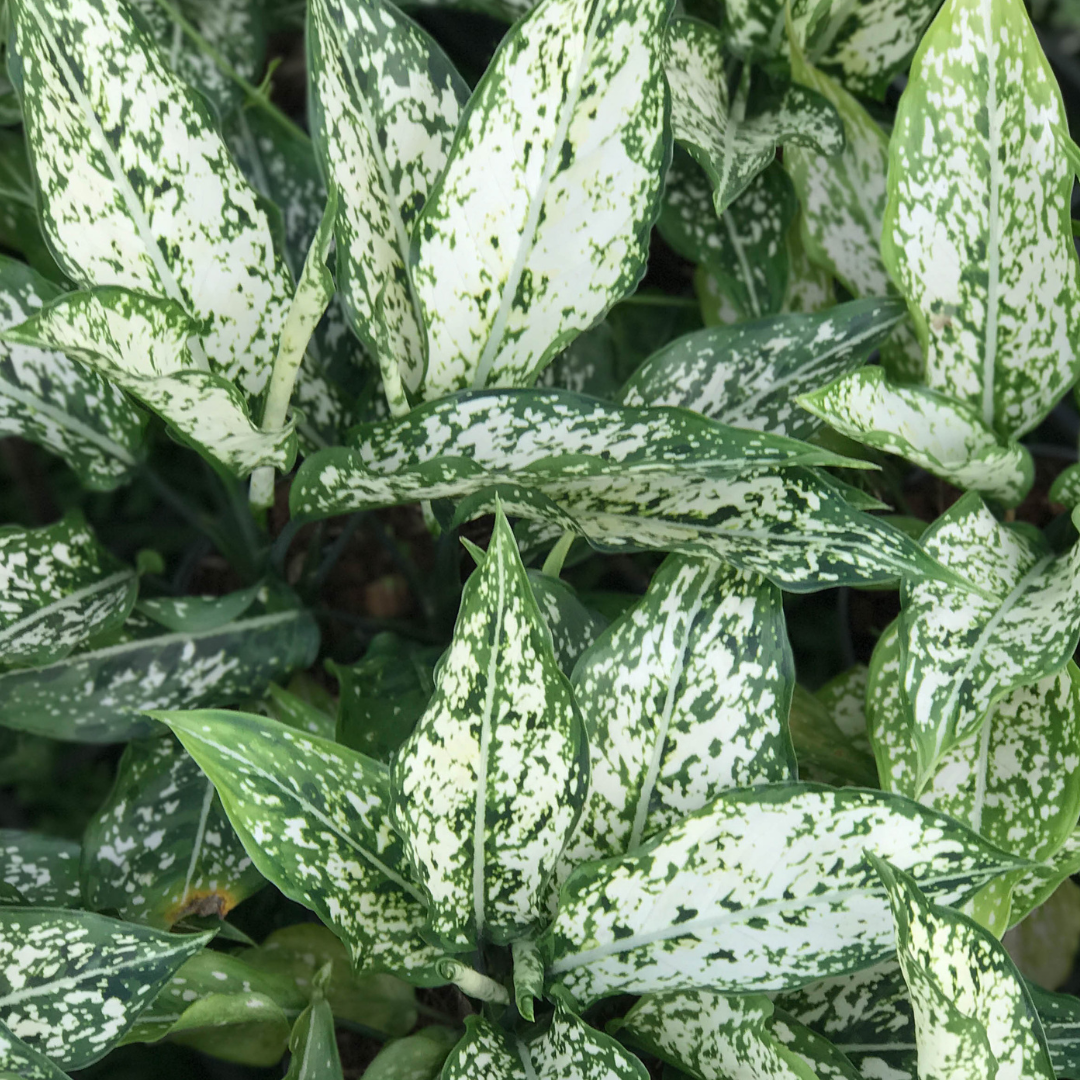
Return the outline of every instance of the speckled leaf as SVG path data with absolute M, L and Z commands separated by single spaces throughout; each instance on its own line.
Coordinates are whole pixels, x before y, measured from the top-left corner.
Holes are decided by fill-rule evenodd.
M 671 152 L 667 131 L 668 93 L 661 56 L 669 4 L 662 0 L 641 5 L 627 0 L 545 0 L 511 29 L 467 105 L 448 163 L 416 225 L 413 256 L 415 287 L 429 335 L 429 356 L 423 391 L 428 400 L 467 387 L 528 385 L 557 353 L 636 287 L 645 269 L 650 231 L 658 213 L 663 171 Z
M 1055 479 L 1048 493 L 1048 497 L 1051 502 L 1060 504 L 1071 510 L 1080 505 L 1080 464 L 1073 464 L 1066 467 Z
M 1001 437 L 1019 436 L 1035 428 L 1078 375 L 1080 333 L 1080 267 L 1072 236 L 1069 204 L 1074 179 L 1052 125 L 1066 123 L 1061 95 L 1021 0 L 948 0 L 921 42 L 900 106 L 890 145 L 889 196 L 882 243 L 883 258 L 909 302 L 920 340 L 926 349 L 927 385 L 970 404 Z
M 5 828 L 0 830 L 0 880 L 14 888 L 26 903 L 39 907 L 82 907 L 82 890 L 79 878 L 80 846 L 77 842 L 40 834 Z
M 121 1039 L 141 1010 L 182 963 L 205 945 L 211 935 L 172 935 L 88 913 L 29 908 L 0 908 L 0 1021 L 16 1036 L 63 1067 L 79 1068 L 99 1059 Z
M 245 614 L 255 601 L 261 589 L 258 584 L 249 588 L 218 596 L 189 596 L 144 598 L 139 600 L 136 606 L 138 611 L 166 629 L 176 632 L 198 632 L 214 630 L 224 626 Z
M 331 742 L 303 734 L 267 719 L 236 712 L 207 711 L 161 713 L 214 784 L 230 820 L 257 868 L 286 895 L 309 908 L 340 935 L 351 950 L 357 972 L 397 971 L 418 985 L 438 985 L 446 981 L 434 968 L 441 954 L 419 939 L 424 917 L 422 893 L 406 876 L 404 850 L 389 821 L 389 779 L 385 766 Z
M 903 586 L 900 636 L 903 693 L 910 711 L 924 779 L 944 751 L 977 728 L 990 706 L 1009 691 L 1060 670 L 1076 648 L 1080 624 L 1080 544 L 1061 555 L 1053 555 L 1040 535 L 999 523 L 976 495 L 967 495 L 955 504 L 923 535 L 922 544 L 929 554 L 965 575 L 981 592 L 967 591 L 929 581 L 907 581 Z
M 783 1048 L 810 1069 L 814 1080 L 867 1080 L 845 1055 L 823 1036 L 798 1022 L 780 1010 L 775 1009 L 770 1025 L 771 1034 Z
M 534 1000 L 543 999 L 544 979 L 544 960 L 534 940 L 527 938 L 520 938 L 512 943 L 514 996 L 517 1009 L 520 1015 L 531 1023 L 535 1020 Z
M 658 228 L 666 241 L 681 255 L 708 267 L 717 287 L 746 319 L 755 319 L 781 311 L 787 290 L 789 269 L 786 237 L 795 218 L 798 205 L 792 185 L 779 164 L 773 164 L 751 179 L 743 192 L 717 217 L 706 177 L 687 154 L 678 151 L 669 167 Z
M 288 470 L 295 455 L 295 438 L 291 423 L 278 432 L 262 433 L 252 420 L 244 396 L 235 385 L 199 364 L 186 343 L 196 326 L 178 303 L 121 288 L 109 287 L 67 294 L 52 301 L 21 325 L 4 330 L 0 335 L 8 343 L 63 350 L 134 396 L 165 419 L 181 439 L 242 477 L 262 463 Z
M 504 944 L 546 923 L 545 887 L 582 807 L 588 781 L 588 749 L 581 718 L 569 684 L 557 665 L 546 623 L 534 597 L 510 527 L 500 511 L 485 559 L 466 584 L 451 646 L 437 669 L 434 696 L 409 738 L 395 756 L 392 767 L 393 813 L 418 878 L 431 898 L 427 932 L 450 952 L 470 949 L 485 938 Z
M 868 367 L 847 375 L 813 393 L 803 395 L 797 403 L 825 421 L 842 435 L 900 456 L 962 489 L 975 490 L 1012 507 L 1027 494 L 1034 477 L 1034 464 L 1028 451 L 1021 444 L 1001 440 L 972 407 L 923 386 L 891 386 L 881 367 Z
M 80 513 L 74 511 L 58 523 L 33 530 L 10 526 L 0 529 L 0 666 L 40 666 L 60 660 L 94 636 L 106 633 L 122 624 L 134 606 L 138 585 L 137 573 L 126 567 L 99 543 Z
M 317 975 L 312 1002 L 296 1021 L 289 1042 L 291 1057 L 285 1080 L 342 1080 L 343 1072 L 336 1039 L 333 1013 L 324 995 L 319 977 Z
M 189 915 L 225 917 L 232 908 L 264 884 L 225 817 L 213 787 L 187 753 L 171 737 L 130 744 L 121 759 L 112 793 L 87 827 L 83 845 L 82 868 L 89 905 L 96 910 L 115 910 L 124 918 L 166 928 Z
M 60 455 L 77 474 L 83 486 L 97 490 L 114 488 L 128 477 L 136 466 L 145 424 L 139 413 L 116 386 L 59 352 L 0 343 L 0 433 L 18 435 Z M 22 263 L 0 256 L 0 331 L 26 321 L 44 304 L 59 295 L 59 290 Z
M 727 47 L 737 56 L 767 59 L 780 53 L 784 39 L 785 29 L 785 3 L 781 0 L 726 0 L 724 7 L 726 39 Z
M 408 395 L 419 390 L 426 361 L 425 327 L 409 267 L 409 251 L 414 224 L 444 166 L 468 90 L 444 54 L 426 32 L 384 0 L 312 0 L 308 17 L 308 57 L 312 128 L 324 175 L 339 187 L 342 203 L 336 227 L 338 285 L 352 327 L 379 363 L 388 402 L 396 415 L 408 410 Z
M 547 1032 L 528 1042 L 521 1035 L 511 1034 L 478 1016 L 466 1017 L 466 1034 L 447 1059 L 441 1080 L 474 1080 L 479 1077 L 489 1080 L 564 1080 L 572 1075 L 576 1080 L 647 1080 L 648 1074 L 642 1064 L 612 1038 L 586 1025 L 561 1004 L 557 1004 L 554 1020 Z
M 1074 1077 L 1080 1074 L 1080 1002 L 1075 995 L 1050 993 L 1028 982 L 1027 988 L 1040 1019 L 1056 1076 L 1062 1077 Z
M 901 797 L 871 791 L 793 784 L 731 790 L 629 855 L 580 867 L 563 887 L 558 914 L 542 942 L 553 983 L 585 1004 L 617 992 L 641 993 L 696 988 L 704 981 L 720 992 L 752 993 L 789 988 L 872 964 L 889 955 L 892 932 L 883 890 L 863 855 L 869 848 L 912 870 L 933 896 L 955 904 L 990 879 L 1022 862 L 1000 852 L 959 824 Z
M 49 251 L 42 232 L 37 212 L 37 201 L 24 131 L 0 130 L 0 241 L 9 251 L 21 253 L 32 268 L 51 282 L 62 285 L 66 284 L 66 280 Z M 9 85 L 6 78 L 6 62 L 0 61 L 0 86 Z M 21 114 L 16 121 L 21 123 Z
M 788 727 L 798 763 L 799 779 L 839 786 L 849 785 L 878 787 L 874 760 L 864 740 L 852 735 L 840 727 L 829 707 L 802 687 L 796 685 L 788 721 Z
M 1017 882 L 1013 890 L 1010 923 L 1014 925 L 1036 908 L 1046 902 L 1066 879 L 1080 872 L 1080 829 L 1075 829 L 1067 838 L 1061 847 L 1043 860 L 1041 864 Z
M 314 619 L 305 612 L 287 611 L 246 618 L 212 631 L 138 637 L 113 645 L 104 645 L 41 668 L 0 674 L 0 726 L 66 740 L 111 743 L 162 730 L 141 714 L 150 709 L 233 704 L 261 691 L 268 683 L 294 667 L 307 667 L 318 649 L 319 633 Z
M 4 1024 L 0 1022 L 0 1069 L 5 1077 L 13 1077 L 17 1080 L 68 1080 L 67 1074 L 45 1056 L 15 1037 Z
M 898 956 L 914 1009 L 920 1078 L 926 1080 L 1015 1080 L 1055 1080 L 1042 1028 L 1028 993 L 1009 956 L 994 936 L 961 914 L 930 902 L 910 877 L 875 858 L 875 864 L 888 891 L 894 914 Z
M 591 645 L 607 626 L 607 621 L 582 603 L 572 586 L 556 577 L 529 569 L 528 576 L 533 595 L 551 635 L 554 654 L 562 671 L 569 676 L 582 653 Z
M 818 1080 L 816 1074 L 797 1056 L 781 1045 L 771 1032 L 769 1023 L 774 1011 L 770 1000 L 762 995 L 725 996 L 708 990 L 691 990 L 682 992 L 646 996 L 636 1003 L 624 1019 L 613 1023 L 609 1030 L 626 1034 L 634 1044 L 676 1066 L 697 1080 Z
M 166 57 L 144 36 L 121 0 L 11 0 L 16 52 L 11 62 L 21 96 L 45 230 L 64 272 L 83 287 L 114 285 L 142 291 L 180 305 L 200 326 L 191 348 L 198 361 L 236 382 L 248 394 L 259 394 L 267 379 L 290 290 L 287 272 L 275 254 L 269 221 L 224 146 L 209 104 L 168 70 Z
M 570 868 L 586 860 L 624 854 L 728 789 L 795 779 L 795 763 L 785 724 L 794 684 L 794 669 L 778 590 L 760 579 L 714 561 L 670 556 L 656 573 L 643 599 L 622 617 L 586 652 L 573 672 L 573 686 L 589 736 L 590 790 L 583 815 L 563 860 Z
M 436 1025 L 428 1025 L 407 1038 L 396 1040 L 383 1048 L 364 1072 L 364 1080 L 437 1080 L 447 1056 L 459 1040 L 460 1030 Z
M 797 405 L 795 398 L 857 368 L 888 336 L 905 316 L 901 303 L 894 300 L 865 300 L 843 304 L 814 315 L 781 315 L 732 327 L 709 328 L 680 338 L 648 359 L 635 371 L 618 396 L 627 405 L 672 405 L 684 407 L 731 425 L 804 439 L 814 434 L 822 423 Z

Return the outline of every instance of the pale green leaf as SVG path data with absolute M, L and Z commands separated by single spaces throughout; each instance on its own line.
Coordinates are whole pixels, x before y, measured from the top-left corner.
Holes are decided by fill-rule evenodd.
M 82 907 L 82 889 L 79 876 L 80 846 L 77 842 L 40 834 L 5 828 L 0 830 L 0 880 L 15 889 L 28 904 L 40 907 Z
M 814 315 L 782 315 L 726 328 L 710 328 L 680 338 L 649 358 L 631 377 L 618 396 L 627 405 L 672 405 L 687 408 L 733 426 L 806 439 L 819 429 L 821 422 L 796 404 L 796 398 L 858 367 L 887 337 L 905 316 L 901 305 L 895 300 L 866 300 L 843 304 Z
M 136 605 L 138 611 L 172 632 L 200 632 L 216 630 L 241 617 L 255 601 L 261 587 L 257 585 L 220 596 L 196 596 L 141 598 Z
M 670 152 L 667 132 L 668 93 L 663 68 L 663 38 L 670 5 L 662 0 L 642 5 L 626 0 L 545 0 L 511 29 L 466 107 L 448 162 L 414 229 L 413 276 L 430 344 L 423 393 L 428 400 L 467 387 L 527 385 L 574 336 L 593 325 L 614 303 L 634 291 L 644 271 L 651 228 L 658 212 L 663 169 Z
M 199 711 L 160 713 L 214 784 L 230 820 L 257 869 L 288 896 L 314 911 L 349 946 L 357 972 L 398 971 L 420 986 L 445 983 L 435 966 L 441 954 L 419 938 L 426 914 L 422 891 L 407 878 L 402 842 L 390 826 L 389 779 L 385 766 L 347 749 L 262 718 L 237 712 Z
M 45 1056 L 15 1037 L 4 1024 L 0 1021 L 0 1070 L 4 1070 L 2 1075 L 14 1077 L 18 1080 L 68 1080 L 67 1074 Z
M 0 908 L 0 1020 L 15 1036 L 64 1067 L 78 1068 L 94 1062 L 117 1044 L 143 1008 L 182 963 L 205 945 L 211 935 L 172 935 L 88 913 L 28 908 Z
M 932 896 L 956 904 L 999 873 L 1022 864 L 944 816 L 898 796 L 857 789 L 831 789 L 798 783 L 731 790 L 627 856 L 580 867 L 562 888 L 558 914 L 543 940 L 550 980 L 585 1004 L 617 992 L 641 993 L 694 988 L 704 983 L 721 992 L 750 993 L 789 988 L 879 962 L 889 954 L 892 932 L 884 892 L 863 856 L 868 848 L 913 871 Z
M 72 512 L 58 523 L 33 530 L 10 525 L 0 530 L 0 665 L 41 666 L 58 661 L 95 636 L 106 633 L 124 623 L 134 604 L 139 581 L 134 571 L 124 566 L 99 543 L 80 513 Z
M 317 975 L 312 1002 L 297 1020 L 289 1040 L 290 1061 L 285 1080 L 342 1080 L 343 1074 L 336 1038 L 333 1013 L 323 993 L 320 979 Z
M 1020 443 L 1002 441 L 973 408 L 935 390 L 919 386 L 892 386 L 880 367 L 866 367 L 800 398 L 798 404 L 822 419 L 841 434 L 875 448 L 894 453 L 961 488 L 978 491 L 1011 507 L 1020 502 L 1029 490 L 1034 477 L 1034 464 L 1029 453 Z
M 437 1080 L 447 1056 L 459 1040 L 459 1030 L 430 1024 L 411 1036 L 397 1040 L 384 1047 L 368 1066 L 363 1075 L 365 1080 Z
M 275 254 L 269 220 L 226 150 L 209 104 L 168 70 L 166 57 L 141 33 L 121 0 L 10 0 L 16 53 L 11 59 L 14 78 L 20 92 L 45 231 L 65 273 L 84 288 L 113 285 L 143 292 L 179 304 L 200 326 L 192 350 L 201 367 L 224 375 L 252 395 L 265 387 L 290 290 L 287 272 Z
M 44 667 L 0 674 L 0 726 L 73 741 L 112 743 L 162 730 L 142 714 L 151 709 L 233 704 L 261 691 L 266 684 L 293 668 L 309 665 L 318 649 L 319 627 L 307 612 L 286 611 L 249 617 L 212 631 L 176 633 L 134 638 L 76 654 Z
M 1066 123 L 1061 96 L 1021 0 L 948 0 L 923 38 L 900 105 L 890 145 L 890 183 L 882 245 L 884 259 L 909 304 L 926 357 L 927 385 L 968 404 L 1004 439 L 1033 430 L 1077 377 L 1080 334 L 1080 268 L 1071 231 L 1069 203 L 1074 179 L 1052 125 Z

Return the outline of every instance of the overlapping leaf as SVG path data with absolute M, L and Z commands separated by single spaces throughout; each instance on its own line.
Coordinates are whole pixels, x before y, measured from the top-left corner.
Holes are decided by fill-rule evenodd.
M 66 1074 L 46 1056 L 33 1049 L 21 1040 L 16 1038 L 4 1024 L 0 1022 L 0 1068 L 4 1074 L 26 1080 L 68 1080 Z
M 668 96 L 662 57 L 668 3 L 639 4 L 629 0 L 545 0 L 511 29 L 467 106 L 446 167 L 416 225 L 412 271 L 430 347 L 423 395 L 429 399 L 468 387 L 527 385 L 574 336 L 593 325 L 614 303 L 634 290 L 644 271 L 651 228 L 658 213 L 663 171 L 670 154 L 666 123 Z
M 285 1080 L 341 1080 L 343 1073 L 335 1033 L 333 1014 L 323 992 L 323 982 L 327 974 L 323 972 L 316 977 L 312 1002 L 296 1021 L 289 1042 L 291 1057 Z
M 865 720 L 860 717 L 861 725 L 841 726 L 842 714 L 824 701 L 822 691 L 815 695 L 796 685 L 788 721 L 788 726 L 798 763 L 799 779 L 841 786 L 849 784 L 877 787 L 877 774 L 865 732 Z
M 872 964 L 889 955 L 892 929 L 882 888 L 863 857 L 868 848 L 912 870 L 930 894 L 948 903 L 957 903 L 994 876 L 1021 863 L 942 815 L 897 796 L 856 789 L 835 789 L 797 784 L 731 790 L 631 854 L 578 868 L 563 888 L 558 914 L 543 941 L 550 979 L 585 1004 L 617 992 L 641 993 L 696 988 L 704 982 L 720 992 L 749 993 L 784 989 Z
M 562 671 L 569 676 L 583 652 L 588 649 L 607 626 L 606 620 L 583 604 L 569 584 L 548 574 L 529 570 L 528 576 L 533 595 L 551 635 L 554 654 Z
M 45 835 L 12 829 L 0 829 L 0 880 L 15 890 L 19 897 L 30 905 L 44 907 L 80 907 L 82 902 L 82 890 L 79 878 L 80 845 L 76 842 Z
M 447 1056 L 459 1039 L 459 1033 L 456 1029 L 430 1024 L 407 1038 L 396 1040 L 383 1048 L 366 1069 L 364 1075 L 367 1080 L 437 1080 Z

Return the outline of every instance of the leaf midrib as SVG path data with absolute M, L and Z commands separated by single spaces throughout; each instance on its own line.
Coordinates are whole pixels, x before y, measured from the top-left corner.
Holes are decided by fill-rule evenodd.
M 1001 136 L 1000 125 L 997 118 L 998 99 L 997 76 L 992 28 L 992 0 L 980 0 L 980 14 L 983 24 L 988 76 L 987 91 L 987 148 L 990 176 L 987 252 L 987 307 L 982 374 L 982 414 L 987 427 L 994 431 L 994 395 L 997 353 L 997 332 L 1000 268 L 1000 222 L 1001 172 L 999 159 Z

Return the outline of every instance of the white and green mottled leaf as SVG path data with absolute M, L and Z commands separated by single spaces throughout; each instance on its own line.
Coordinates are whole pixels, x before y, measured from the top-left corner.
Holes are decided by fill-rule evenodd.
M 751 179 L 745 189 L 717 217 L 706 176 L 686 153 L 677 152 L 668 171 L 658 228 L 666 241 L 680 254 L 707 267 L 717 287 L 745 319 L 757 319 L 780 311 L 787 293 L 789 271 L 787 237 L 799 207 L 791 184 L 780 165 L 774 163 Z
M 466 583 L 451 646 L 437 669 L 434 695 L 413 731 L 394 758 L 391 773 L 394 817 L 415 871 L 430 899 L 427 933 L 449 951 L 469 950 L 485 937 L 503 945 L 546 923 L 545 886 L 579 815 L 588 784 L 588 745 L 575 697 L 553 654 L 550 634 L 531 589 L 513 534 L 500 512 L 486 557 Z
M 851 734 L 838 724 L 831 709 L 817 696 L 796 685 L 788 721 L 788 727 L 798 763 L 798 776 L 803 780 L 840 786 L 851 784 L 870 787 L 878 786 L 875 764 L 863 734 Z
M 479 1076 L 487 1080 L 561 1080 L 572 1075 L 577 1080 L 646 1080 L 648 1074 L 643 1065 L 612 1038 L 588 1026 L 561 1004 L 557 1004 L 555 1015 L 549 1030 L 529 1042 L 520 1035 L 507 1032 L 479 1016 L 466 1017 L 466 1034 L 449 1056 L 441 1074 L 442 1080 L 473 1080 Z
M 1034 464 L 1028 451 L 1018 443 L 1001 440 L 971 407 L 937 391 L 921 386 L 891 385 L 881 367 L 869 367 L 854 372 L 799 399 L 798 403 L 847 437 L 900 456 L 963 489 L 978 491 L 1009 506 L 1017 505 L 1027 493 L 1034 478 Z
M 325 968 L 315 979 L 312 1002 L 297 1020 L 289 1039 L 290 1061 L 285 1080 L 343 1080 L 343 1071 L 335 1034 L 334 1016 L 323 991 L 323 983 L 329 976 Z
M 1080 463 L 1075 463 L 1066 467 L 1055 479 L 1048 492 L 1049 501 L 1063 505 L 1070 510 L 1075 509 L 1080 503 Z
M 257 869 L 288 896 L 312 910 L 349 945 L 357 972 L 398 971 L 418 985 L 438 985 L 446 981 L 435 969 L 441 954 L 419 938 L 426 911 L 421 890 L 408 879 L 403 844 L 390 825 L 389 776 L 385 766 L 331 742 L 300 733 L 271 720 L 237 712 L 199 711 L 158 713 L 170 725 L 215 786 L 226 813 Z
M 195 326 L 180 304 L 114 286 L 61 295 L 20 325 L 6 329 L 0 336 L 9 343 L 61 350 L 95 370 L 157 412 L 183 440 L 240 476 L 263 464 L 289 469 L 295 456 L 295 436 L 292 425 L 265 434 L 254 424 L 242 392 L 225 378 L 200 367 L 186 344 Z
M 1013 890 L 1009 924 L 1014 925 L 1028 914 L 1047 901 L 1065 880 L 1080 872 L 1080 830 L 1073 830 L 1059 849 L 1043 859 L 1041 864 L 1018 881 Z
M 468 90 L 444 54 L 424 30 L 383 0 L 312 0 L 308 15 L 308 57 L 312 129 L 323 173 L 340 191 L 341 207 L 336 226 L 338 287 L 351 325 L 380 366 L 387 399 L 395 415 L 408 410 L 408 395 L 419 390 L 426 363 L 425 326 L 409 262 L 414 224 L 446 162 Z
M 514 997 L 518 1013 L 531 1023 L 535 1020 L 534 1009 L 534 1001 L 543 999 L 544 979 L 544 960 L 534 941 L 528 938 L 521 938 L 512 942 Z
M 192 596 L 144 598 L 139 600 L 136 606 L 139 612 L 172 632 L 200 632 L 216 630 L 243 616 L 257 599 L 261 586 L 257 585 L 220 596 Z
M 611 626 L 580 660 L 573 673 L 574 694 L 584 717 L 590 752 L 590 789 L 583 814 L 563 859 L 568 869 L 587 860 L 624 854 L 728 789 L 795 779 L 795 762 L 785 725 L 794 683 L 794 666 L 786 633 L 779 590 L 764 581 L 713 561 L 671 555 L 656 573 L 643 599 Z
M 0 343 L 0 433 L 19 435 L 57 454 L 75 471 L 84 487 L 100 490 L 112 489 L 129 477 L 136 466 L 143 437 L 144 419 L 118 388 L 60 352 Z M 30 318 L 41 306 L 59 295 L 59 290 L 22 263 L 0 256 L 0 330 L 5 330 Z
M 47 1057 L 16 1038 L 4 1024 L 0 1021 L 0 1069 L 5 1077 L 13 1077 L 17 1080 L 68 1080 L 67 1075 Z
M 1080 1074 L 1080 1003 L 1075 995 L 1050 993 L 1031 983 L 1027 983 L 1027 989 L 1039 1016 L 1049 1050 L 1055 1073 L 1059 1077 L 1072 1077 Z
M 726 45 L 738 57 L 766 59 L 780 54 L 785 35 L 785 5 L 783 0 L 726 0 L 724 7 Z
M 383 1048 L 364 1072 L 364 1080 L 438 1080 L 447 1056 L 459 1040 L 460 1030 L 437 1025 L 428 1025 L 407 1038 L 396 1040 Z
M 1037 1014 L 1020 976 L 997 938 L 969 918 L 927 900 L 912 878 L 871 855 L 887 889 L 894 914 L 898 958 L 907 983 L 914 1012 L 920 1077 L 924 1080 L 982 1080 L 989 1075 L 1002 1080 L 1055 1080 L 1049 1053 Z
M 229 705 L 261 692 L 268 683 L 295 667 L 306 667 L 316 654 L 319 640 L 318 626 L 307 612 L 287 611 L 244 618 L 213 631 L 176 633 L 135 638 L 113 645 L 103 645 L 40 668 L 0 673 L 0 726 L 71 741 L 112 743 L 161 731 L 160 727 L 141 714 L 151 709 Z
M 1074 179 L 1052 126 L 1066 123 L 1061 95 L 1021 0 L 948 0 L 922 40 L 900 105 L 890 145 L 889 196 L 882 243 L 883 257 L 910 306 L 926 357 L 927 385 L 968 404 L 1003 438 L 1019 436 L 1036 427 L 1077 376 L 1080 335 L 1080 267 L 1071 232 L 1069 203 Z
M 42 834 L 4 828 L 0 830 L 0 880 L 13 888 L 26 903 L 38 907 L 81 907 L 83 896 L 79 873 L 80 857 L 80 845 L 76 842 Z
M 696 988 L 704 983 L 723 993 L 754 993 L 791 988 L 878 962 L 889 955 L 892 933 L 884 892 L 864 857 L 867 848 L 911 869 L 932 895 L 948 903 L 958 903 L 988 880 L 1024 862 L 1000 852 L 962 826 L 903 797 L 858 789 L 832 789 L 800 783 L 731 790 L 628 855 L 580 867 L 563 886 L 557 916 L 542 940 L 552 983 L 585 1004 L 617 992 L 641 993 Z
M 124 918 L 165 928 L 190 915 L 224 917 L 237 904 L 265 884 L 229 824 L 212 785 L 189 755 L 170 737 L 129 744 L 119 764 L 115 784 L 106 802 L 88 824 L 83 843 L 82 866 L 88 904 L 96 910 L 115 910 Z
M 119 562 L 94 536 L 80 513 L 74 511 L 55 524 L 33 530 L 10 526 L 0 529 L 0 664 L 7 666 L 41 666 L 60 660 L 91 638 L 106 633 L 122 624 L 134 607 L 138 586 L 137 573 Z
M 606 620 L 583 604 L 571 586 L 560 579 L 545 573 L 529 570 L 528 576 L 533 595 L 551 635 L 554 653 L 561 670 L 569 676 L 582 653 L 591 646 L 607 626 Z
M 813 315 L 780 315 L 731 327 L 709 328 L 680 338 L 645 361 L 623 387 L 618 400 L 627 405 L 670 405 L 688 408 L 727 424 L 806 440 L 820 428 L 820 421 L 797 406 L 795 399 L 858 367 L 888 336 L 905 316 L 901 305 L 896 300 L 864 300 L 840 305 Z
M 167 58 L 143 35 L 121 0 L 11 0 L 15 47 L 12 66 L 22 103 L 45 232 L 65 273 L 84 288 L 113 285 L 143 292 L 179 304 L 200 326 L 192 350 L 201 364 L 234 381 L 248 394 L 259 394 L 268 376 L 290 289 L 287 272 L 276 255 L 269 220 L 228 153 L 209 104 L 168 70 Z
M 836 302 L 836 289 L 831 275 L 826 269 L 815 264 L 808 255 L 803 240 L 804 230 L 801 211 L 788 232 L 787 238 L 789 273 L 787 290 L 782 311 L 793 313 L 812 314 L 833 306 Z
M 782 95 L 759 103 L 752 87 L 749 67 L 732 100 L 729 94 L 724 35 L 716 28 L 692 18 L 680 17 L 671 21 L 666 38 L 665 71 L 671 94 L 672 126 L 675 139 L 684 146 L 710 177 L 716 214 L 720 215 L 774 159 L 778 145 L 808 145 L 828 156 L 843 149 L 843 126 L 833 107 L 816 92 L 792 83 Z M 748 115 L 748 104 L 759 106 Z
M 779 1010 L 775 1008 L 770 1025 L 771 1034 L 784 1049 L 810 1068 L 814 1080 L 867 1080 L 844 1053 L 834 1046 L 828 1039 Z
M 614 303 L 634 291 L 644 271 L 651 228 L 658 213 L 664 167 L 671 153 L 667 131 L 668 95 L 662 53 L 669 4 L 663 0 L 643 5 L 627 0 L 545 0 L 512 27 L 466 107 L 449 159 L 416 225 L 412 265 L 417 297 L 428 331 L 429 355 L 422 394 L 429 399 L 468 387 L 527 385 L 574 336 L 593 325 Z
M 29 265 L 39 274 L 55 285 L 66 285 L 66 280 L 48 249 L 37 214 L 37 200 L 25 136 L 22 131 L 0 130 L 0 242 L 10 251 L 22 254 Z M 11 97 L 15 96 L 6 77 L 6 62 L 0 72 L 0 86 L 7 86 Z M 16 118 L 21 125 L 21 112 Z
M 902 612 L 900 621 L 901 679 L 919 755 L 920 779 L 925 779 L 942 753 L 957 741 L 976 730 L 992 704 L 1013 689 L 1045 677 L 1063 668 L 1076 647 L 1080 624 L 1080 544 L 1061 555 L 1054 555 L 1039 534 L 999 523 L 975 494 L 960 499 L 922 537 L 923 548 L 944 565 L 960 569 L 980 592 L 909 580 L 902 588 Z
M 88 913 L 11 907 L 0 909 L 0 1021 L 17 1038 L 63 1067 L 80 1068 L 97 1060 L 118 1043 L 142 1009 L 183 962 L 204 946 L 211 935 L 172 935 Z

